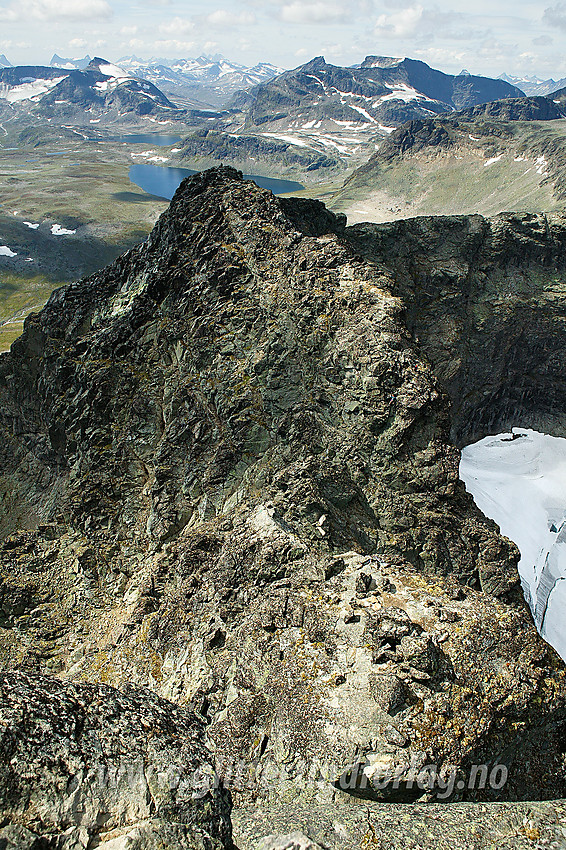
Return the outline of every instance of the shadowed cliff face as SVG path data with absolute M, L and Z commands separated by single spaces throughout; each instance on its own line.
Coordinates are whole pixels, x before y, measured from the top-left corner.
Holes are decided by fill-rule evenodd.
M 459 453 L 452 439 L 465 440 L 514 413 L 518 377 L 508 378 L 512 333 L 525 332 L 521 299 L 508 297 L 510 281 L 527 287 L 556 267 L 555 302 L 546 305 L 527 377 L 540 394 L 520 397 L 533 416 L 560 418 L 559 384 L 548 402 L 552 370 L 536 357 L 546 334 L 561 334 L 560 222 L 532 219 L 424 219 L 391 225 L 347 228 L 318 202 L 274 198 L 230 169 L 215 169 L 186 180 L 148 239 L 99 274 L 55 293 L 43 311 L 27 320 L 24 335 L 0 361 L 1 485 L 0 664 L 74 679 L 146 685 L 176 703 L 193 703 L 208 717 L 210 743 L 222 758 L 243 761 L 251 778 L 266 761 L 278 772 L 282 800 L 304 792 L 305 773 L 326 763 L 331 781 L 387 766 L 406 783 L 411 766 L 431 763 L 464 777 L 471 765 L 505 763 L 511 775 L 505 789 L 464 789 L 469 799 L 556 797 L 566 791 L 562 753 L 566 707 L 563 665 L 538 636 L 517 591 L 516 550 L 476 508 L 458 478 Z M 373 798 L 397 799 L 405 793 L 386 785 Z M 262 796 L 254 782 L 237 793 Z M 495 343 L 485 328 L 499 329 Z
M 418 340 L 420 351 L 430 360 L 434 373 L 451 400 L 451 436 L 459 447 L 516 425 L 540 430 L 559 436 L 566 436 L 566 217 L 562 215 L 505 214 L 489 221 L 480 217 L 422 218 L 385 225 L 357 225 L 351 233 L 365 255 L 390 268 L 393 292 L 401 297 L 406 307 L 406 325 Z

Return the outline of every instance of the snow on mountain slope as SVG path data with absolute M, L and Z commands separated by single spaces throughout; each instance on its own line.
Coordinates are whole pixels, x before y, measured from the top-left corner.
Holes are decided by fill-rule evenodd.
M 18 85 L 11 86 L 0 82 L 0 97 L 6 100 L 10 103 L 15 103 L 30 99 L 38 100 L 44 94 L 53 88 L 65 78 L 65 76 L 61 76 L 50 79 L 27 77 L 23 77 Z
M 84 70 L 42 66 L 20 66 L 9 68 L 0 68 L 0 98 L 12 104 L 19 104 L 21 109 L 31 108 L 48 118 L 64 116 L 66 120 L 83 119 L 94 110 L 106 115 L 110 109 L 119 116 L 129 113 L 144 115 L 164 109 L 170 111 L 177 110 L 176 106 L 153 84 L 106 60 L 96 56 Z
M 501 532 L 516 543 L 521 553 L 519 569 L 523 590 L 540 633 L 566 660 L 566 439 L 554 437 L 530 430 L 515 428 L 512 433 L 487 437 L 463 449 L 460 467 L 460 476 L 480 509 L 500 526 Z

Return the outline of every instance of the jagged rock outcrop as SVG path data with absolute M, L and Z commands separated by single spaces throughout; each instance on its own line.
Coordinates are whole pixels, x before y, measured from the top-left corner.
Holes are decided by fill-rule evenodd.
M 321 787 L 373 800 L 411 801 L 424 795 L 486 800 L 552 798 L 566 791 L 562 753 L 566 720 L 564 665 L 537 634 L 518 590 L 517 551 L 475 507 L 459 479 L 457 442 L 520 415 L 562 427 L 562 379 L 548 392 L 566 350 L 563 326 L 565 221 L 559 217 L 421 219 L 390 226 L 346 226 L 318 202 L 274 197 L 230 169 L 214 169 L 186 180 L 148 239 L 99 274 L 54 293 L 43 312 L 27 319 L 23 336 L 0 361 L 0 525 L 0 662 L 3 667 L 56 674 L 67 679 L 141 684 L 204 715 L 220 772 L 241 807 L 254 801 L 316 800 Z M 524 378 L 508 368 L 528 319 L 532 335 Z M 474 765 L 507 772 L 504 784 L 471 782 Z M 430 788 L 414 782 L 426 767 L 436 775 Z M 552 365 L 543 358 L 543 340 L 552 340 Z M 540 317 L 534 302 L 548 292 Z
M 343 223 L 317 202 L 279 200 L 221 169 L 196 177 L 179 192 L 145 244 L 128 253 L 101 274 L 55 293 L 41 314 L 29 320 L 23 337 L 0 363 L 2 422 L 5 440 L 0 452 L 5 507 L 0 527 L 53 520 L 60 515 L 85 533 L 156 546 L 220 517 L 265 516 L 290 540 L 267 572 L 286 575 L 289 563 L 303 555 L 302 540 L 317 553 L 354 549 L 406 557 L 410 562 L 442 573 L 454 571 L 474 583 L 484 571 L 484 588 L 503 592 L 514 584 L 513 555 L 473 506 L 458 478 L 458 455 L 448 442 L 449 424 L 447 401 L 404 326 L 402 302 L 390 294 L 387 276 L 355 254 L 343 233 Z M 487 576 L 496 563 L 501 566 L 492 587 Z
M 182 850 L 219 850 L 232 848 L 229 795 L 214 782 L 203 783 L 215 772 L 203 743 L 203 720 L 147 691 L 130 688 L 123 693 L 104 685 L 75 685 L 40 676 L 17 672 L 0 674 L 0 846 L 14 850 L 81 850 L 95 846 L 109 850 L 153 850 L 167 845 Z
M 545 121 L 561 119 L 566 115 L 563 105 L 549 97 L 537 96 L 518 98 L 511 98 L 504 100 L 498 100 L 474 106 L 461 110 L 454 116 L 456 120 L 495 119 L 509 121 Z

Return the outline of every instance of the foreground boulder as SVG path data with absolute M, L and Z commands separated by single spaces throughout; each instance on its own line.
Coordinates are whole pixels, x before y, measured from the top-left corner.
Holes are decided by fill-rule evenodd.
M 40 676 L 13 672 L 0 675 L 0 846 L 17 850 L 83 850 L 96 844 L 106 850 L 156 850 L 164 845 L 185 850 L 219 850 L 232 847 L 228 795 L 221 790 L 203 791 L 202 780 L 214 771 L 203 743 L 202 720 L 149 692 L 131 688 L 121 692 L 105 685 L 75 685 Z

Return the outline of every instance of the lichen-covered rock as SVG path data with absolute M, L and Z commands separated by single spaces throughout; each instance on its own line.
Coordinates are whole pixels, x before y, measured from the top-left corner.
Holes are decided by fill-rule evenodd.
M 277 836 L 273 835 L 265 837 L 258 842 L 256 850 L 320 850 L 320 846 L 298 831 L 289 834 Z
M 203 785 L 203 777 L 214 774 L 210 757 L 203 744 L 203 721 L 146 690 L 128 688 L 123 693 L 105 685 L 75 685 L 38 675 L 11 672 L 0 674 L 0 824 L 0 847 L 36 850 L 83 850 L 96 844 L 105 850 L 157 850 L 165 845 L 185 850 L 219 850 L 232 847 L 228 795 L 212 782 L 208 791 Z

